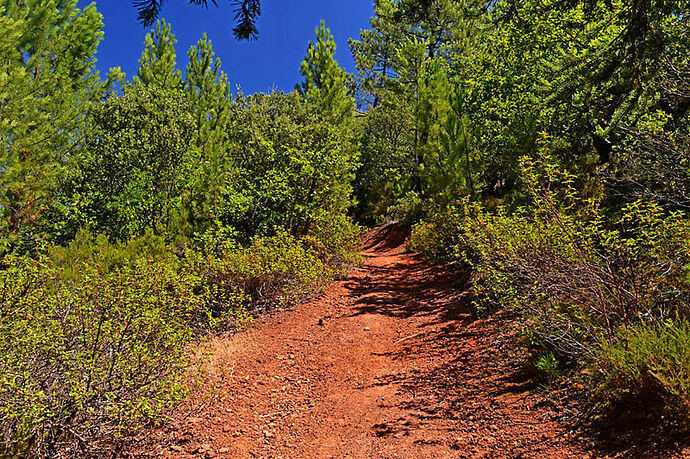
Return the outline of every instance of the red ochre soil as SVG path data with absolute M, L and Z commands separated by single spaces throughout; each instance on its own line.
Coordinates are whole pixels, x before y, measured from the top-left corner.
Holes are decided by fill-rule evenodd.
M 551 458 L 599 456 L 573 433 L 567 420 L 573 417 L 567 403 L 552 399 L 521 371 L 521 364 L 505 356 L 506 348 L 516 348 L 514 335 L 502 320 L 476 318 L 458 281 L 463 276 L 451 266 L 432 265 L 405 250 L 401 232 L 387 226 L 371 233 L 364 247 L 364 264 L 352 270 L 346 279 L 333 283 L 323 294 L 292 309 L 265 317 L 244 332 L 212 341 L 211 379 L 217 389 L 191 412 L 180 413 L 172 426 L 148 434 L 145 447 L 137 456 L 169 457 L 272 458 Z

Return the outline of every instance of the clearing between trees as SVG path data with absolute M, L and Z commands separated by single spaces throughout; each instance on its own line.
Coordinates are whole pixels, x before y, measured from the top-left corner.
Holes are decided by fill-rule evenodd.
M 243 333 L 213 341 L 213 376 L 216 395 L 177 418 L 174 426 L 148 437 L 150 455 L 171 457 L 304 458 L 588 457 L 597 455 L 584 440 L 578 440 L 569 421 L 573 414 L 562 401 L 552 400 L 523 371 L 516 359 L 506 358 L 506 353 L 517 352 L 509 329 L 502 320 L 477 318 L 468 302 L 467 293 L 457 287 L 461 275 L 450 266 L 431 265 L 405 249 L 403 234 L 391 225 L 371 232 L 364 245 L 365 262 L 345 279 L 331 285 L 324 294 L 289 311 L 267 317 Z

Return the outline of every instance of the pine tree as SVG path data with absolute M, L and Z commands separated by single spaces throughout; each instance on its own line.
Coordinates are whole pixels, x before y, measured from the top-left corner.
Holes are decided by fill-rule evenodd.
M 425 194 L 423 177 L 428 174 L 426 160 L 435 162 L 427 166 L 433 168 L 439 153 L 441 128 L 447 120 L 449 84 L 475 78 L 480 59 L 475 58 L 486 51 L 485 39 L 490 22 L 484 3 L 472 0 L 376 0 L 370 29 L 362 31 L 358 40 L 350 40 L 350 45 L 359 73 L 358 88 L 361 92 L 363 101 L 369 106 L 364 124 L 363 153 L 364 160 L 358 176 L 357 191 L 361 201 L 381 201 L 366 211 L 379 212 L 411 189 L 418 194 Z M 371 195 L 370 190 L 380 193 L 378 197 Z
M 103 86 L 94 70 L 95 53 L 102 34 L 102 18 L 92 4 L 81 11 L 76 8 L 76 0 L 28 0 L 20 2 L 5 0 L 0 3 L 0 59 L 3 63 L 3 70 L 0 74 L 0 194 L 0 211 L 4 233 L 0 241 L 0 250 L 9 250 L 21 243 L 33 245 L 37 237 L 42 215 L 52 200 L 52 191 L 67 160 L 80 140 L 84 109 L 93 101 L 102 98 Z
M 403 42 L 404 38 L 402 29 L 398 27 L 390 27 L 387 19 L 393 17 L 396 6 L 394 0 L 375 0 L 374 15 L 370 20 L 370 29 L 361 31 L 359 40 L 349 39 L 349 46 L 354 57 L 359 78 L 359 87 L 365 100 L 375 108 L 379 105 L 385 89 L 396 76 L 397 47 Z
M 435 196 L 438 203 L 445 207 L 451 204 L 461 196 L 474 195 L 475 191 L 474 178 L 475 155 L 474 146 L 475 133 L 468 113 L 470 96 L 459 84 L 449 97 L 449 105 L 446 118 L 442 125 L 439 133 L 440 147 L 426 159 L 428 186 Z
M 171 30 L 171 26 L 164 20 L 160 20 L 145 38 L 145 48 L 139 61 L 140 66 L 137 75 L 134 79 L 135 83 L 166 89 L 182 89 L 182 84 L 181 72 L 176 67 L 176 54 L 174 46 L 177 42 L 175 37 Z
M 227 75 L 221 70 L 221 60 L 215 56 L 211 43 L 205 34 L 188 52 L 189 60 L 185 75 L 185 89 L 193 111 L 195 124 L 194 142 L 198 155 L 196 179 L 193 190 L 196 195 L 191 201 L 195 203 L 192 219 L 203 220 L 216 213 L 213 208 L 221 205 L 221 194 L 229 178 L 228 170 L 233 166 L 228 157 L 228 126 L 232 105 Z
M 197 44 L 191 47 L 188 53 L 189 61 L 185 75 L 185 89 L 188 94 L 196 115 L 197 133 L 197 146 L 202 149 L 208 145 L 222 143 L 231 105 L 231 100 L 227 75 L 221 69 L 221 60 L 215 57 L 212 45 L 205 33 Z
M 330 30 L 326 28 L 325 22 L 321 21 L 320 27 L 316 28 L 316 42 L 309 42 L 306 56 L 300 67 L 300 73 L 305 78 L 299 89 L 308 102 L 318 107 L 320 112 L 330 120 L 336 123 L 344 122 L 352 117 L 354 109 L 354 100 L 348 88 L 350 76 L 346 71 L 341 68 L 335 59 L 336 45 Z

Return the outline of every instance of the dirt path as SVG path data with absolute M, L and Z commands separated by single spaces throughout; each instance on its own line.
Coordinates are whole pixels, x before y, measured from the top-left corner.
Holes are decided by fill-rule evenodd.
M 519 376 L 519 370 L 497 362 L 496 338 L 501 334 L 499 322 L 477 320 L 456 288 L 458 274 L 424 262 L 404 250 L 400 240 L 391 242 L 390 235 L 376 233 L 364 251 L 365 263 L 344 280 L 333 284 L 322 296 L 279 315 L 268 317 L 247 331 L 215 343 L 214 369 L 220 390 L 201 416 L 189 418 L 155 441 L 152 454 L 174 457 L 281 458 L 451 458 L 474 457 L 585 457 L 589 456 L 570 436 L 558 417 L 568 413 L 545 399 Z

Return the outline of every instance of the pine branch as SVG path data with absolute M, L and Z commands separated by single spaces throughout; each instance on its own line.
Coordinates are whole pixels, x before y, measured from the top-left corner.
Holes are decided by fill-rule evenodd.
M 261 7 L 260 0 L 234 0 L 233 3 L 235 6 L 235 17 L 236 25 L 233 30 L 236 39 L 241 40 L 253 40 L 258 38 L 258 30 L 256 26 L 256 20 L 261 14 Z
M 143 26 L 148 27 L 154 23 L 158 16 L 165 0 L 133 0 L 133 4 L 138 12 L 138 19 L 142 24 Z
M 261 4 L 260 0 L 230 0 L 235 12 L 234 20 L 236 25 L 233 29 L 234 36 L 239 40 L 253 40 L 258 38 L 259 34 L 256 24 L 256 20 L 261 14 Z M 133 4 L 138 12 L 138 19 L 146 28 L 154 24 L 159 15 L 163 5 L 166 0 L 133 0 Z M 190 4 L 206 7 L 208 7 L 209 2 L 217 7 L 217 0 L 189 0 Z

